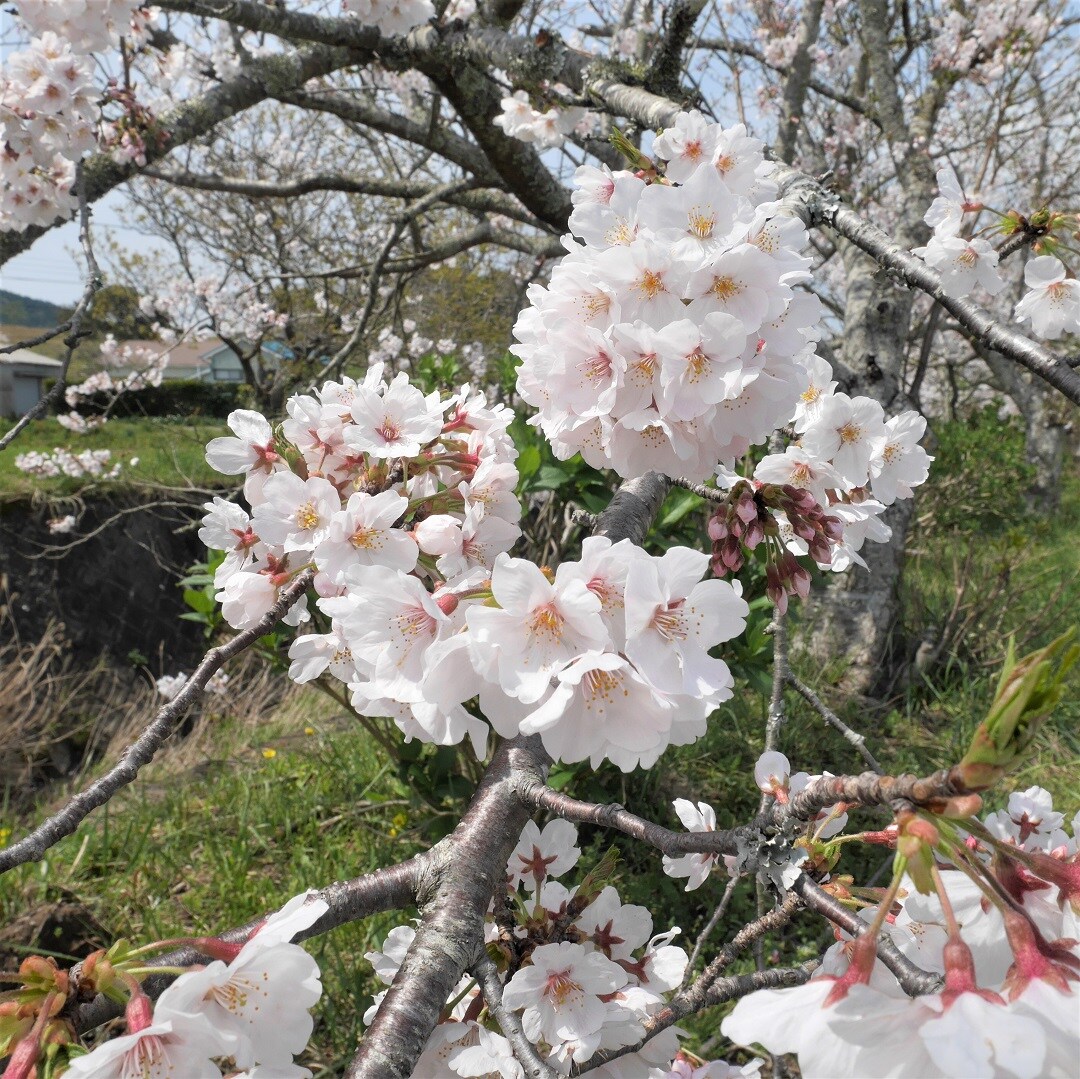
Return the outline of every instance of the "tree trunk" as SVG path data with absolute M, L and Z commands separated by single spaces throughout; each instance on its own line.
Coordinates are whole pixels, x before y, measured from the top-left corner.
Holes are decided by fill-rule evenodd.
M 913 514 L 913 500 L 900 500 L 886 511 L 882 520 L 893 529 L 889 543 L 866 542 L 860 553 L 870 570 L 854 567 L 845 573 L 830 575 L 825 588 L 813 592 L 805 608 L 799 644 L 819 662 L 840 660 L 847 665 L 843 684 L 854 693 L 869 693 L 887 679 L 899 611 L 898 589 L 907 534 Z M 846 271 L 845 319 L 841 358 L 855 380 L 843 388 L 852 395 L 870 396 L 892 413 L 909 407 L 900 377 L 906 352 L 913 295 L 898 288 L 877 266 L 851 245 L 841 240 L 839 249 Z

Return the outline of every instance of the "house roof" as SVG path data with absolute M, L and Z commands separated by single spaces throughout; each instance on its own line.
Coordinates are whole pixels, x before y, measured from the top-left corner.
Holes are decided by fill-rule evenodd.
M 0 355 L 0 363 L 7 365 L 24 367 L 29 366 L 34 366 L 51 371 L 64 367 L 62 361 L 54 359 L 28 349 L 17 349 L 10 353 Z

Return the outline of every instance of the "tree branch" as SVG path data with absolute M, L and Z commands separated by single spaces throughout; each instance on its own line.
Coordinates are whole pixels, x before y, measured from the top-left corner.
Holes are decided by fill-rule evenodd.
M 876 773 L 882 776 L 884 769 L 866 746 L 864 737 L 853 730 L 843 720 L 824 704 L 815 692 L 798 678 L 788 667 L 785 672 L 785 681 L 809 703 L 828 724 L 841 733 L 845 740 L 855 748 L 865 763 Z
M 739 838 L 745 834 L 745 829 L 720 830 L 709 832 L 677 832 L 638 816 L 616 804 L 599 804 L 582 801 L 548 787 L 541 781 L 523 776 L 518 792 L 521 799 L 533 807 L 546 809 L 565 820 L 580 824 L 587 824 L 616 829 L 655 848 L 665 855 L 674 856 L 690 853 L 737 854 Z

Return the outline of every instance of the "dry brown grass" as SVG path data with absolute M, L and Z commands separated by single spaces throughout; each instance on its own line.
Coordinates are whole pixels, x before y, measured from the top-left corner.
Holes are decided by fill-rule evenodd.
M 61 798 L 72 787 L 84 783 L 88 773 L 117 758 L 151 721 L 163 702 L 148 671 L 118 665 L 103 655 L 90 667 L 76 665 L 66 644 L 62 623 L 52 622 L 37 642 L 20 639 L 4 598 L 0 596 L 0 802 L 17 817 L 36 803 Z M 231 665 L 229 685 L 223 695 L 207 694 L 160 753 L 155 772 L 182 773 L 203 765 L 213 754 L 213 737 L 218 720 L 227 714 L 231 730 L 240 734 L 255 730 L 298 689 L 254 656 L 245 656 Z

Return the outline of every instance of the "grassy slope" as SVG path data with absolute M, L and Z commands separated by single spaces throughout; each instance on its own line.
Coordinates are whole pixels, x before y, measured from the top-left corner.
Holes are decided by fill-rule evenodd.
M 255 729 L 215 719 L 208 764 L 194 768 L 165 759 L 148 769 L 143 780 L 52 852 L 41 866 L 26 867 L 0 880 L 0 924 L 42 900 L 74 895 L 90 906 L 110 934 L 148 939 L 238 925 L 306 887 L 347 877 L 407 856 L 421 844 L 410 826 L 421 810 L 401 805 L 409 792 L 364 734 L 335 721 L 323 698 L 305 691 Z M 1076 538 L 1080 517 L 1080 482 L 1069 481 L 1062 511 L 1048 524 L 1024 533 L 1025 560 L 1011 570 L 1008 590 L 928 680 L 878 708 L 837 699 L 816 669 L 799 672 L 860 731 L 889 770 L 925 772 L 954 761 L 989 703 L 1001 642 L 998 613 L 1008 612 L 1003 628 L 1027 625 L 1033 633 L 1029 648 L 1045 642 L 1080 605 L 1075 579 L 1050 613 L 1042 611 L 1055 586 L 1077 570 Z M 705 799 L 716 806 L 721 826 L 748 818 L 758 803 L 750 773 L 762 746 L 765 699 L 744 685 L 698 744 L 672 751 L 651 771 L 626 777 L 612 769 L 573 788 L 579 795 L 603 794 L 677 827 L 669 802 L 678 795 Z M 401 918 L 388 915 L 342 929 L 311 945 L 323 968 L 326 989 L 312 1046 L 312 1064 L 346 1060 L 375 985 L 363 956 Z M 681 924 L 687 948 L 724 889 L 718 876 L 692 895 L 659 872 L 659 857 L 616 839 L 624 857 L 619 886 L 625 902 L 645 903 L 658 912 L 656 931 Z M 993 538 L 956 532 L 911 560 L 903 594 L 910 630 L 947 609 L 954 583 L 948 552 L 976 544 L 975 582 L 993 570 L 1009 537 Z M 1069 816 L 1080 800 L 1080 696 L 1080 691 L 1064 702 L 1051 729 L 1040 736 L 1037 753 L 1017 777 L 1017 786 L 1046 785 Z M 851 748 L 800 703 L 791 700 L 781 742 L 796 769 L 861 769 Z M 804 918 L 785 931 L 782 938 L 804 954 L 829 937 L 820 924 Z M 839 867 L 864 881 L 883 864 L 881 851 L 853 851 Z M 744 885 L 714 943 L 753 912 L 754 894 Z M 715 1035 L 720 1018 L 715 1012 L 689 1025 L 703 1041 Z M 595 832 L 581 836 L 591 855 L 600 853 L 613 839 Z M 21 832 L 26 822 L 0 821 L 0 825 Z M 110 428 L 109 445 L 116 446 L 118 426 Z M 987 802 L 994 807 L 1005 797 L 994 793 Z
M 72 495 L 86 487 L 89 480 L 61 476 L 44 480 L 29 476 L 15 468 L 15 457 L 31 451 L 49 452 L 58 447 L 75 454 L 87 449 L 110 449 L 113 461 L 123 464 L 121 476 L 109 484 L 158 484 L 166 486 L 184 486 L 209 487 L 235 484 L 209 467 L 205 460 L 205 446 L 209 439 L 228 432 L 223 421 L 211 419 L 187 422 L 163 418 L 112 419 L 100 428 L 83 435 L 71 434 L 51 418 L 33 422 L 0 457 L 0 501 L 32 494 L 59 497 Z M 10 429 L 15 421 L 0 419 L 0 436 Z M 138 464 L 129 464 L 137 456 Z

